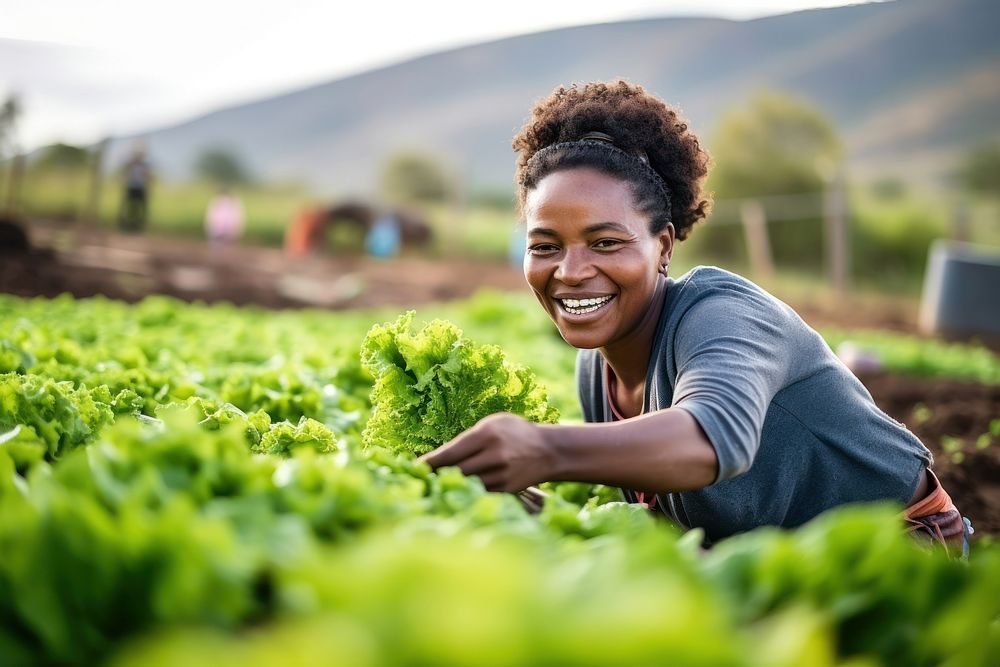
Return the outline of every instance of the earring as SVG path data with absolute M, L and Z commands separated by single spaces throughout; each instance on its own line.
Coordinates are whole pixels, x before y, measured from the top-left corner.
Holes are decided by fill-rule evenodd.
M 664 263 L 660 268 L 660 273 L 664 275 L 665 276 L 667 276 L 669 265 L 669 263 Z

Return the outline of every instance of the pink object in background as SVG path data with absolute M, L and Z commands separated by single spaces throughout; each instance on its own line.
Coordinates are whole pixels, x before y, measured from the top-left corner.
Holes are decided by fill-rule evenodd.
M 233 242 L 241 236 L 244 225 L 244 209 L 241 201 L 236 196 L 229 194 L 219 194 L 210 201 L 206 212 L 205 223 L 207 235 L 212 242 Z

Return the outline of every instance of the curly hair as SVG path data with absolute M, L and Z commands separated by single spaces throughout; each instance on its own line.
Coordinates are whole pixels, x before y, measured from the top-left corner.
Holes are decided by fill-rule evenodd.
M 678 241 L 686 238 L 694 224 L 708 215 L 711 195 L 702 190 L 711 159 L 678 112 L 637 85 L 618 80 L 609 83 L 597 82 L 558 88 L 534 106 L 531 117 L 514 139 L 512 146 L 519 154 L 515 177 L 518 211 L 523 216 L 526 196 L 546 175 L 564 168 L 590 167 L 628 181 L 632 186 L 636 208 L 651 218 L 650 231 L 655 234 L 672 222 Z M 609 135 L 614 145 L 598 141 L 579 141 L 591 131 Z M 540 151 L 557 143 L 566 144 L 532 159 Z M 648 167 L 639 159 L 640 154 L 648 158 Z M 649 172 L 650 167 L 662 180 L 662 184 Z M 669 194 L 664 196 L 664 183 Z

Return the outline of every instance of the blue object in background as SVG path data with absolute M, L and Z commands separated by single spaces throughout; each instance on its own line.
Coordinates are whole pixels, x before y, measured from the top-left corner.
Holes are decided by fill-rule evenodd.
M 399 254 L 401 243 L 400 225 L 398 220 L 393 214 L 387 214 L 382 216 L 373 224 L 366 237 L 365 242 L 366 251 L 373 257 L 388 258 Z
M 512 232 L 509 243 L 509 251 L 508 256 L 510 264 L 514 267 L 519 269 L 523 266 L 523 262 L 526 251 L 527 240 L 526 237 L 526 225 L 523 223 L 519 223 L 513 226 Z

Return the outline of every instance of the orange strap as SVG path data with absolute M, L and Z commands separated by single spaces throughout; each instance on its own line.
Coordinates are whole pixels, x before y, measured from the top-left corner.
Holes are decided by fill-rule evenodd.
M 934 472 L 928 468 L 927 472 L 931 488 L 927 496 L 908 507 L 905 513 L 907 519 L 915 519 L 945 512 L 955 508 L 953 501 L 940 483 Z
M 924 498 L 914 503 L 906 509 L 904 516 L 908 531 L 912 534 L 925 534 L 945 548 L 946 553 L 951 553 L 951 548 L 961 548 L 962 558 L 966 557 L 968 552 L 967 534 L 971 534 L 971 527 L 962 516 L 934 473 L 928 468 L 927 472 L 930 489 Z

